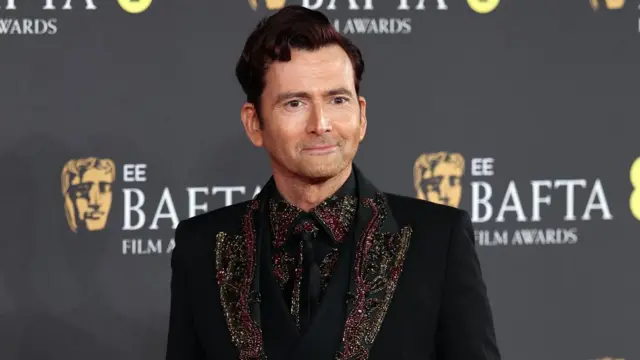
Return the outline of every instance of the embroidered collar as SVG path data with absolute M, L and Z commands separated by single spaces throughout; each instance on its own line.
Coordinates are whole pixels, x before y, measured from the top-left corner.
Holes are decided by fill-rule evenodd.
M 339 360 L 354 359 L 367 359 L 392 300 L 401 275 L 406 254 L 411 242 L 412 232 L 411 226 L 398 224 L 392 215 L 385 194 L 377 190 L 354 165 L 357 194 L 357 211 L 354 225 L 355 257 L 351 270 L 343 335 L 337 352 L 329 357 Z M 265 224 L 256 223 L 256 212 L 268 209 L 268 202 L 276 187 L 272 176 L 258 196 L 247 205 L 239 232 L 220 231 L 216 234 L 215 247 L 216 276 L 220 291 L 220 300 L 231 338 L 241 360 L 266 360 L 261 321 L 261 297 L 259 275 L 260 238 Z M 311 338 L 304 338 L 292 356 L 300 359 L 315 349 Z
M 291 235 L 294 230 L 293 223 L 297 224 L 301 217 L 310 216 L 330 234 L 333 241 L 337 243 L 342 243 L 347 235 L 355 217 L 357 206 L 356 189 L 354 175 L 352 174 L 342 187 L 332 196 L 326 199 L 312 210 L 310 212 L 306 212 L 287 202 L 276 190 L 273 196 L 269 201 L 269 220 L 273 234 L 272 239 L 272 243 L 275 248 L 280 248 Z

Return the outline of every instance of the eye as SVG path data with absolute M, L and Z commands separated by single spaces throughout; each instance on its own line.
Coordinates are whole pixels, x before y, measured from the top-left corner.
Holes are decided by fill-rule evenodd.
M 346 97 L 342 96 L 338 96 L 333 99 L 333 102 L 337 104 L 343 104 L 348 103 L 349 99 Z
M 84 184 L 82 184 L 74 188 L 74 194 L 76 198 L 88 198 L 89 196 L 89 188 Z
M 100 185 L 100 191 L 103 193 L 112 191 L 111 190 L 111 184 L 106 182 L 101 182 Z
M 298 100 L 292 100 L 285 103 L 286 108 L 287 107 L 296 108 L 301 106 L 302 104 L 302 102 Z

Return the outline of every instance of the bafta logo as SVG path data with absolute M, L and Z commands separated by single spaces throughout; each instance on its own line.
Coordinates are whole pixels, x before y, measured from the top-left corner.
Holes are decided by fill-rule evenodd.
M 71 230 L 78 233 L 78 229 L 90 231 L 103 230 L 107 222 L 112 203 L 112 191 L 111 187 L 116 175 L 115 165 L 112 160 L 93 157 L 70 160 L 65 164 L 61 174 L 62 190 L 67 221 Z
M 286 0 L 264 0 L 267 9 L 270 10 L 274 10 L 281 9 L 285 6 Z M 249 0 L 249 4 L 254 11 L 258 8 L 258 1 L 260 0 Z
M 264 0 L 267 9 L 271 10 L 275 10 L 282 9 L 287 1 L 288 0 Z M 249 6 L 255 11 L 258 7 L 258 0 L 249 0 Z
M 625 0 L 604 0 L 605 5 L 607 9 L 614 10 L 620 9 L 624 6 L 625 2 Z M 591 7 L 595 10 L 599 9 L 601 0 L 590 0 Z
M 640 220 L 640 157 L 638 157 L 632 164 L 629 175 L 631 184 L 633 189 L 629 199 L 629 205 L 632 213 L 634 217 L 638 220 Z
M 462 187 L 461 182 L 465 169 L 465 161 L 462 155 L 458 153 L 441 152 L 421 154 L 416 160 L 414 166 L 414 184 L 417 195 L 417 198 L 454 207 L 459 207 L 462 194 Z

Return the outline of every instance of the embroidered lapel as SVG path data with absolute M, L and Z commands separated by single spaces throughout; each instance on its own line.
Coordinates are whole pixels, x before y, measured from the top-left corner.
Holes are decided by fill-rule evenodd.
M 352 269 L 346 322 L 341 343 L 335 358 L 339 360 L 366 360 L 368 356 L 388 309 L 401 273 L 412 230 L 407 226 L 400 229 L 391 215 L 384 195 L 375 189 L 354 165 L 359 197 L 356 226 L 356 256 Z M 274 183 L 272 178 L 264 187 L 258 197 L 250 202 L 243 217 L 241 234 L 230 234 L 223 232 L 216 234 L 216 272 L 225 319 L 234 345 L 238 350 L 240 360 L 266 360 L 258 305 L 260 301 L 258 274 L 260 227 L 255 224 L 255 212 L 263 206 L 266 196 L 266 189 Z
M 358 219 L 360 229 L 355 231 L 358 235 L 355 262 L 353 266 L 346 322 L 341 345 L 336 358 L 342 360 L 363 360 L 367 358 L 386 314 L 402 270 L 412 231 L 410 227 L 406 226 L 400 229 L 391 215 L 384 195 L 376 190 L 354 166 L 359 182 L 359 198 L 360 203 Z
M 260 324 L 259 306 L 260 298 L 259 293 L 255 291 L 256 286 L 255 275 L 257 270 L 258 256 L 257 248 L 259 244 L 254 221 L 254 214 L 260 205 L 258 200 L 252 200 L 248 205 L 242 220 L 242 235 L 221 232 L 216 235 L 216 269 L 217 279 L 220 289 L 220 298 L 226 321 L 233 343 L 238 350 L 240 360 L 251 360 L 266 359 L 264 349 Z

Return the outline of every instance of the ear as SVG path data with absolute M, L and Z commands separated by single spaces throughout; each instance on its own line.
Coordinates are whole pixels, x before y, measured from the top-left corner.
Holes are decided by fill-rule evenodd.
M 364 97 L 360 96 L 359 98 L 360 114 L 360 140 L 361 142 L 364 138 L 366 133 L 367 124 L 366 109 L 366 101 Z
M 242 105 L 241 111 L 241 119 L 246 133 L 248 137 L 253 144 L 258 147 L 262 147 L 263 143 L 262 132 L 257 112 L 254 104 L 253 104 L 247 102 Z

